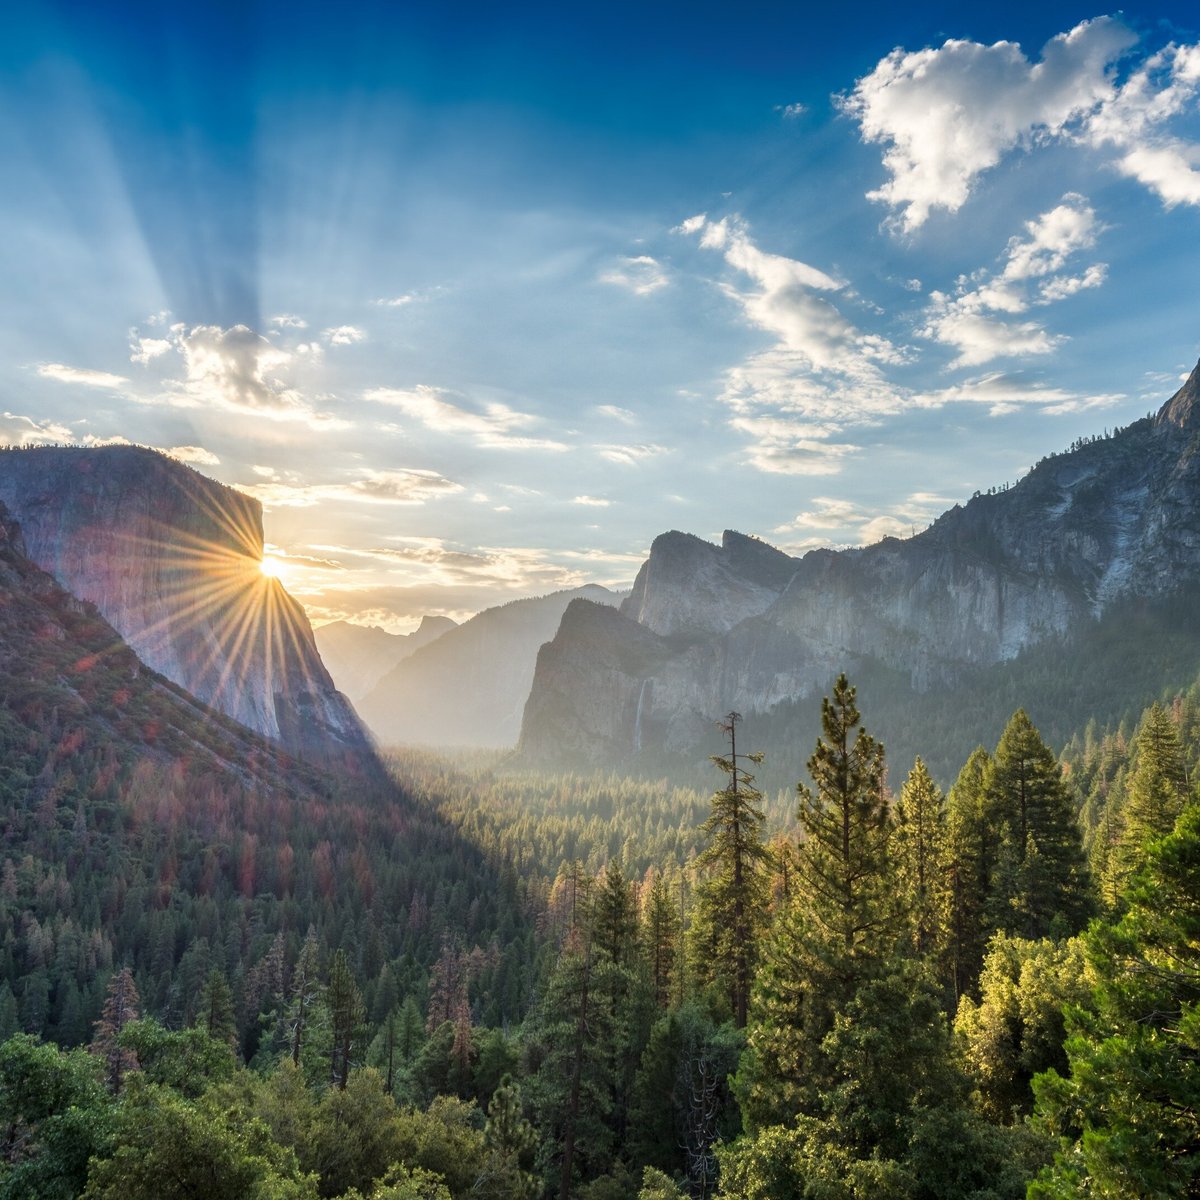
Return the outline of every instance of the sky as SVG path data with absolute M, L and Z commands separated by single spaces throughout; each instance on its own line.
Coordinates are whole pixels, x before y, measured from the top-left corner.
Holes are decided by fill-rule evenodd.
M 1200 351 L 1200 13 L 1191 2 L 1108 10 L 1078 4 L 859 4 L 838 12 L 791 4 L 49 4 L 32 0 L 8 15 L 0 57 L 0 441 L 14 444 L 135 442 L 159 448 L 260 499 L 273 565 L 316 623 L 345 618 L 406 633 L 428 612 L 461 618 L 492 604 L 590 582 L 628 587 L 656 534 L 675 528 L 714 540 L 731 527 L 795 552 L 909 535 L 975 492 L 1015 481 L 1043 456 L 1147 414 L 1174 391 Z

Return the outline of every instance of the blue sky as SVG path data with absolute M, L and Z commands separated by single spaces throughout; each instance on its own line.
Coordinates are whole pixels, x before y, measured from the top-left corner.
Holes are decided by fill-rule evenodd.
M 488 604 L 584 582 L 628 583 L 656 533 L 675 527 L 712 538 L 730 526 L 795 550 L 907 534 L 976 490 L 1014 480 L 1044 454 L 1140 416 L 1166 399 L 1200 352 L 1200 21 L 1190 3 L 1107 11 L 1078 4 L 871 6 L 821 14 L 790 5 L 32 5 L 15 14 L 0 53 L 0 307 L 0 437 L 15 442 L 131 440 L 172 451 L 210 475 L 259 495 L 287 583 L 319 621 L 345 616 L 407 630 L 426 611 L 461 617 Z

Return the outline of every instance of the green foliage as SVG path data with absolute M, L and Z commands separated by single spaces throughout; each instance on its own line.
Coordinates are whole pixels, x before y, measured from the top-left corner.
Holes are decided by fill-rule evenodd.
M 17 1034 L 0 1046 L 0 1129 L 4 1130 L 0 1150 L 0 1196 L 5 1200 L 67 1200 L 80 1194 L 86 1182 L 90 1157 L 107 1151 L 112 1125 L 111 1102 L 101 1082 L 101 1063 L 83 1050 L 62 1051 L 28 1035 Z
M 1070 1074 L 1049 1071 L 1035 1080 L 1038 1116 L 1063 1142 L 1063 1150 L 1028 1193 L 1039 1200 L 1086 1195 L 1109 1198 L 1132 1196 L 1193 1197 L 1200 1182 L 1196 1114 L 1200 1109 L 1200 820 L 1200 804 L 1192 803 L 1183 811 L 1173 833 L 1148 847 L 1145 866 L 1125 895 L 1126 913 L 1116 924 L 1094 924 L 1085 937 L 1086 954 L 1096 983 L 1090 1006 L 1069 1010 L 1066 1050 Z
M 1029 938 L 1060 937 L 1079 931 L 1092 909 L 1092 898 L 1074 806 L 1062 777 L 1061 767 L 1023 710 L 1018 710 L 1009 721 L 991 761 L 985 783 L 986 818 L 999 833 L 995 861 L 990 873 L 988 910 L 991 926 Z
M 84 1197 L 88 1200 L 193 1200 L 200 1195 L 209 1200 L 312 1200 L 317 1194 L 313 1180 L 301 1174 L 294 1155 L 274 1142 L 266 1125 L 249 1111 L 230 1107 L 206 1096 L 192 1103 L 170 1091 L 133 1076 L 129 1079 L 114 1119 L 115 1150 L 111 1157 L 93 1159 Z
M 981 999 L 977 1005 L 969 996 L 961 1001 L 954 1025 L 964 1066 L 975 1082 L 977 1107 L 990 1120 L 1005 1125 L 1028 1115 L 1033 1105 L 1032 1078 L 1044 1070 L 1065 1068 L 1063 1008 L 1083 1002 L 1090 993 L 1080 939 L 1057 943 L 1048 940 L 1028 941 L 998 933 L 992 940 L 980 979 Z

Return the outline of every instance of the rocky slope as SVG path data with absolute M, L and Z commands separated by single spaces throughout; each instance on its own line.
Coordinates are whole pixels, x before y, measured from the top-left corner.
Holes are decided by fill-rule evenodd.
M 554 636 L 566 607 L 574 600 L 598 608 L 619 604 L 621 597 L 602 587 L 593 585 L 540 597 L 519 600 L 484 611 L 421 648 L 395 666 L 357 707 L 375 736 L 383 743 L 484 747 L 512 747 L 519 733 L 523 707 L 531 685 L 539 647 Z
M 302 757 L 328 765 L 360 766 L 371 759 L 370 743 L 348 702 L 337 692 L 317 652 L 306 614 L 277 581 L 259 571 L 263 541 L 260 503 L 154 451 L 126 445 L 98 448 L 41 448 L 0 452 L 0 499 L 19 524 L 30 558 L 75 596 L 92 603 L 147 665 L 207 704 Z
M 314 633 L 317 649 L 336 686 L 355 704 L 362 700 L 397 663 L 456 626 L 456 622 L 445 616 L 424 616 L 417 630 L 407 635 L 392 634 L 378 627 L 357 625 L 343 620 L 316 627 Z
M 732 708 L 751 715 L 821 693 L 839 671 L 883 670 L 902 673 L 913 696 L 956 685 L 966 674 L 1009 662 L 1029 648 L 1065 638 L 1124 601 L 1170 597 L 1187 588 L 1200 590 L 1200 364 L 1187 382 L 1152 418 L 1043 461 L 1015 486 L 949 509 L 927 531 L 905 540 L 890 538 L 861 550 L 817 550 L 795 559 L 738 534 L 726 533 L 720 549 L 678 532 L 657 538 L 619 615 L 577 602 L 568 610 L 556 638 L 541 651 L 523 723 L 519 749 L 526 759 L 546 765 L 627 764 L 650 751 L 688 753 L 711 739 L 712 721 Z

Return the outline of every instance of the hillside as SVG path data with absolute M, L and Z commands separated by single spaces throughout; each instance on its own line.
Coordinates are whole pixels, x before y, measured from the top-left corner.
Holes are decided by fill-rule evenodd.
M 375 626 L 365 626 L 345 621 L 338 621 L 317 627 L 314 632 L 315 642 L 322 660 L 339 691 L 356 703 L 369 693 L 382 678 L 400 661 L 456 626 L 455 621 L 443 616 L 424 616 L 417 630 L 408 635 L 394 634 Z

